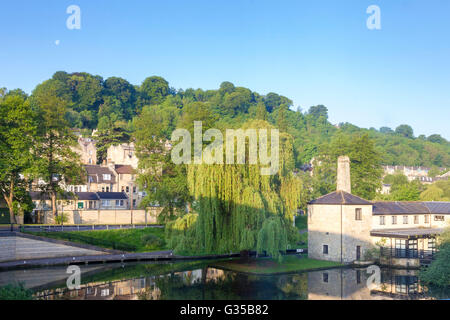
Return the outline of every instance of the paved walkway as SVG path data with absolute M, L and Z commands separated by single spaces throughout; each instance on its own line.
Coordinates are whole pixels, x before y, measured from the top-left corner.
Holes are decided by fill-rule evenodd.
M 65 245 L 30 239 L 14 236 L 8 236 L 4 237 L 0 237 L 0 261 L 6 261 L 43 258 L 51 258 L 69 256 L 83 256 L 103 254 L 105 253 L 103 252 Z

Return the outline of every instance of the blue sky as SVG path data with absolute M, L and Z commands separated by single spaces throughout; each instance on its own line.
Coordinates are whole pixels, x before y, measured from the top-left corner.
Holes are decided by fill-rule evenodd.
M 413 127 L 416 135 L 438 133 L 450 140 L 450 0 L 371 0 L 311 1 L 219 0 L 197 1 L 78 0 L 12 1 L 1 0 L 0 15 L 0 85 L 11 89 L 19 87 L 29 93 L 39 83 L 51 77 L 55 71 L 84 71 L 105 77 L 119 76 L 139 85 L 147 76 L 161 75 L 175 88 L 192 88 L 216 89 L 222 81 L 230 81 L 239 86 L 244 86 L 263 94 L 273 91 L 291 98 L 296 106 L 306 109 L 312 105 L 323 104 L 328 107 L 331 122 L 335 123 L 348 121 L 362 127 L 396 126 L 405 122 Z M 66 8 L 73 3 L 81 8 L 81 30 L 66 29 Z M 368 30 L 366 26 L 367 7 L 374 4 L 381 8 L 381 30 Z

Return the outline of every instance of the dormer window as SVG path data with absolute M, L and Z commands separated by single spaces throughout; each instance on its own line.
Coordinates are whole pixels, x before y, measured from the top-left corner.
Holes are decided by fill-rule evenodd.
M 103 180 L 108 181 L 112 180 L 111 179 L 111 174 L 103 174 Z

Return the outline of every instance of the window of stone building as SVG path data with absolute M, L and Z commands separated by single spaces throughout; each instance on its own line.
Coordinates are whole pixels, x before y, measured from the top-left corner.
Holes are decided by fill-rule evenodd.
M 106 187 L 106 192 L 109 192 L 109 187 Z
M 393 225 L 397 224 L 397 216 L 392 216 L 392 223 Z
M 328 245 L 323 245 L 323 254 L 328 254 Z
M 362 220 L 362 209 L 360 208 L 356 208 L 355 211 L 355 220 Z
M 403 216 L 403 224 L 408 224 L 408 216 Z
M 107 181 L 111 180 L 111 174 L 103 174 L 103 180 L 107 180 Z
M 444 221 L 445 219 L 445 217 L 443 216 L 435 216 L 434 219 L 434 221 Z
M 133 189 L 133 193 L 136 193 L 136 186 L 134 186 Z
M 328 273 L 323 273 L 323 282 L 328 283 Z
M 127 185 L 126 189 L 126 193 L 129 193 L 129 187 Z
M 435 250 L 436 246 L 436 240 L 435 238 L 431 238 L 429 239 L 428 240 L 428 250 Z
M 356 272 L 356 280 L 357 284 L 360 284 L 361 282 L 361 272 L 362 271 L 358 270 Z
M 414 216 L 414 224 L 419 224 L 419 216 L 415 215 L 417 216 Z
M 133 207 L 137 206 L 136 205 L 136 199 L 133 199 Z
M 425 215 L 424 217 L 425 219 L 425 223 L 429 223 L 429 215 Z
M 380 216 L 380 225 L 385 225 L 385 216 Z

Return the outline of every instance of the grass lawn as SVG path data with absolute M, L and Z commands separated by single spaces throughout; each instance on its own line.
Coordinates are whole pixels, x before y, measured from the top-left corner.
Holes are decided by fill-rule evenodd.
M 111 249 L 115 249 L 132 252 L 146 252 L 166 250 L 166 247 L 164 239 L 164 228 L 146 228 L 144 229 L 132 229 L 110 230 L 86 231 L 62 232 L 27 232 L 34 235 L 57 239 L 98 246 Z
M 291 256 L 284 256 L 281 264 L 274 260 L 269 258 L 250 259 L 246 261 L 238 259 L 234 260 L 219 262 L 214 264 L 214 267 L 223 268 L 234 271 L 239 272 L 258 274 L 270 274 L 285 273 L 301 271 L 308 271 L 316 269 L 330 268 L 340 266 L 340 263 L 310 259 L 309 258 L 290 255 Z

